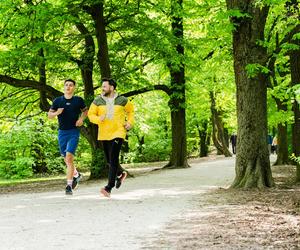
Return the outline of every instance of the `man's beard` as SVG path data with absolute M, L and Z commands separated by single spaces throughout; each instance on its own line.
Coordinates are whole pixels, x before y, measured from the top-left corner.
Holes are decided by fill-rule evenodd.
M 111 94 L 111 91 L 107 91 L 106 93 L 104 90 L 103 95 L 107 97 L 108 96 Z

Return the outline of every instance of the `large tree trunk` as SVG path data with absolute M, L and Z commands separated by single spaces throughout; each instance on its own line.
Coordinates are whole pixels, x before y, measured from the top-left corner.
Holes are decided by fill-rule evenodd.
M 300 155 L 300 110 L 298 101 L 297 101 L 295 97 L 294 101 L 292 109 L 293 109 L 294 115 L 294 123 L 292 126 L 292 146 L 293 152 L 298 158 Z M 290 54 L 290 58 L 291 80 L 291 85 L 294 86 L 298 84 L 300 84 L 300 50 L 293 50 Z M 299 163 L 295 163 L 297 167 L 296 177 L 296 181 L 300 183 L 300 167 Z M 295 43 L 299 46 L 300 46 L 300 42 L 298 39 Z
M 108 173 L 108 166 L 106 162 L 102 145 L 100 141 L 96 141 L 95 147 L 92 147 L 92 160 L 90 170 L 90 179 L 98 179 L 103 177 L 107 177 Z
M 294 114 L 294 123 L 292 126 L 292 148 L 293 152 L 296 157 L 300 157 L 300 111 L 299 102 L 294 97 L 294 102 L 292 107 Z M 300 49 L 296 50 L 292 50 L 290 54 L 290 59 L 291 79 L 291 85 L 294 86 L 298 84 L 300 84 Z M 298 13 L 298 20 L 299 18 L 299 4 L 297 0 L 293 0 L 289 2 L 287 2 L 287 7 L 293 7 L 289 9 L 289 10 L 293 12 L 292 14 Z M 296 181 L 300 183 L 300 164 L 297 162 L 295 162 L 296 168 Z M 296 39 L 292 41 L 296 45 L 300 46 L 300 39 Z
M 274 165 L 282 165 L 289 164 L 288 144 L 287 133 L 287 124 L 286 122 L 284 123 L 279 123 L 277 127 L 278 129 L 277 139 L 278 143 L 277 150 L 277 159 Z M 287 104 L 279 99 L 275 98 L 275 102 L 276 100 L 278 110 L 287 111 Z
M 174 46 L 175 46 L 177 53 L 177 57 L 180 58 L 180 62 L 176 65 L 169 63 L 168 65 L 170 73 L 171 79 L 171 92 L 169 104 L 171 111 L 172 137 L 172 151 L 171 155 L 170 160 L 166 167 L 173 168 L 182 168 L 189 167 L 187 161 L 187 154 L 186 131 L 186 125 L 185 102 L 185 67 L 184 62 L 182 59 L 184 55 L 183 38 L 183 28 L 182 5 L 182 0 L 171 0 L 171 16 L 172 30 L 174 37 L 176 37 L 177 41 Z
M 97 56 L 97 60 L 100 70 L 102 78 L 111 77 L 111 72 L 108 51 L 107 35 L 106 30 L 106 26 L 104 14 L 104 5 L 102 0 L 100 2 L 85 8 L 86 12 L 90 14 L 94 22 L 95 32 L 97 41 L 98 49 Z M 82 59 L 81 72 L 85 87 L 85 98 L 88 100 L 89 104 L 92 102 L 94 95 L 94 90 L 92 82 L 93 64 L 94 55 L 95 51 L 95 47 L 93 39 L 90 33 L 81 23 L 77 23 L 76 25 L 78 29 L 85 37 L 85 52 Z M 97 139 L 97 133 L 98 129 L 96 125 L 89 124 L 87 128 L 86 138 L 87 138 L 92 148 L 92 159 L 91 174 L 90 178 L 98 178 L 102 177 L 107 176 L 108 171 L 108 167 L 106 163 L 103 150 L 102 145 Z
M 233 43 L 234 65 L 235 77 L 237 92 L 237 114 L 238 122 L 236 168 L 236 176 L 232 186 L 238 188 L 261 188 L 274 186 L 270 165 L 269 155 L 267 143 L 267 80 L 265 75 L 258 71 L 253 75 L 249 76 L 246 69 L 247 65 L 252 64 L 265 66 L 267 58 L 267 53 L 266 49 L 259 45 L 257 41 L 263 41 L 265 24 L 268 13 L 268 7 L 255 7 L 255 0 L 239 1 L 227 0 L 228 9 L 238 9 L 243 13 L 247 13 L 247 16 L 239 17 L 232 17 L 231 20 L 235 27 L 233 34 Z
M 93 38 L 89 31 L 80 20 L 78 16 L 76 16 L 77 20 L 75 24 L 77 28 L 83 36 L 85 41 L 84 46 L 84 52 L 81 56 L 81 60 L 77 62 L 80 69 L 82 78 L 84 85 L 84 95 L 87 105 L 90 105 L 94 98 L 93 75 L 93 68 L 95 52 L 95 46 Z M 92 159 L 90 170 L 90 179 L 94 179 L 99 178 L 106 177 L 108 173 L 108 169 L 105 159 L 102 144 L 97 140 L 98 134 L 98 126 L 90 123 L 86 127 L 81 129 L 82 134 L 88 141 L 91 147 Z
M 210 90 L 211 109 L 212 119 L 212 124 L 213 130 L 212 134 L 213 142 L 215 146 L 217 149 L 217 154 L 220 155 L 225 155 L 225 157 L 231 157 L 232 155 L 229 150 L 227 146 L 224 130 L 224 124 L 223 124 L 220 112 L 216 109 L 215 97 L 214 93 Z
M 100 69 L 101 73 L 101 77 L 104 78 L 111 77 L 111 71 L 109 59 L 108 48 L 107 36 L 105 19 L 104 14 L 104 5 L 102 0 L 100 3 L 92 5 L 93 6 L 88 9 L 88 11 L 91 15 L 94 21 L 96 32 L 96 37 L 98 46 L 97 59 Z

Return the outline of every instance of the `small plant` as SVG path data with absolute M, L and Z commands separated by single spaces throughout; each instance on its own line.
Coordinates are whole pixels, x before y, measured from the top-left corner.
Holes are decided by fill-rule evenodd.
M 290 156 L 290 159 L 297 163 L 298 164 L 300 164 L 300 156 L 298 157 L 296 157 L 294 153 Z

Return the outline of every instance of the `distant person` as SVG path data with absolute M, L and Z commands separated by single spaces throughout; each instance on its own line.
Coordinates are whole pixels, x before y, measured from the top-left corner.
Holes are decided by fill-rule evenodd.
M 273 139 L 271 135 L 268 135 L 267 137 L 268 149 L 270 155 L 272 152 L 272 145 Z
M 234 134 L 232 134 L 230 138 L 230 142 L 232 146 L 232 150 L 233 154 L 236 154 L 236 148 L 237 140 L 237 136 L 234 132 Z
M 110 197 L 113 187 L 119 188 L 127 176 L 127 172 L 122 169 L 119 163 L 119 156 L 122 144 L 126 136 L 128 130 L 132 128 L 134 120 L 134 109 L 133 105 L 126 97 L 119 95 L 116 91 L 117 83 L 112 79 L 102 79 L 102 94 L 95 98 L 88 111 L 88 117 L 91 122 L 98 125 L 98 139 L 102 142 L 106 160 L 109 166 L 108 184 L 100 190 L 100 193 L 106 197 Z
M 73 189 L 75 189 L 81 177 L 81 175 L 77 170 L 74 165 L 74 160 L 75 152 L 77 148 L 80 134 L 79 127 L 83 125 L 83 122 L 87 115 L 87 108 L 82 98 L 78 96 L 74 96 L 75 86 L 76 84 L 74 80 L 70 79 L 64 81 L 64 95 L 56 98 L 53 102 L 48 113 L 48 118 L 51 119 L 58 117 L 59 128 L 58 133 L 58 139 L 60 152 L 63 157 L 67 167 L 67 185 L 65 191 L 67 195 L 73 195 Z
M 275 136 L 272 141 L 272 143 L 271 150 L 274 155 L 276 153 L 277 154 L 278 143 L 277 136 Z

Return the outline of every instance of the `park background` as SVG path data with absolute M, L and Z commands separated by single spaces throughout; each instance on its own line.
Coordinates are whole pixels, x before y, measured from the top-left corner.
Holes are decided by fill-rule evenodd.
M 187 158 L 192 157 L 205 157 L 211 152 L 228 157 L 232 156 L 228 144 L 231 133 L 238 133 L 236 167 L 237 175 L 232 187 L 274 187 L 271 173 L 267 140 L 268 134 L 278 139 L 277 159 L 275 165 L 297 165 L 297 170 L 294 177 L 295 182 L 300 181 L 300 172 L 297 161 L 300 152 L 299 65 L 299 7 L 297 1 L 254 1 L 237 3 L 230 1 L 112 1 L 2 0 L 0 13 L 1 26 L 0 41 L 0 91 L 1 95 L 0 128 L 0 179 L 5 180 L 57 175 L 64 173 L 65 169 L 57 147 L 57 124 L 47 120 L 46 115 L 53 99 L 62 94 L 64 79 L 71 78 L 77 81 L 77 95 L 83 96 L 88 106 L 101 91 L 101 77 L 113 77 L 118 83 L 118 92 L 130 98 L 135 104 L 135 127 L 128 133 L 121 157 L 122 163 L 167 161 L 166 168 L 189 168 Z M 77 167 L 84 172 L 90 172 L 90 179 L 106 176 L 107 171 L 100 143 L 96 139 L 97 127 L 87 120 L 81 130 L 81 139 L 77 154 Z

